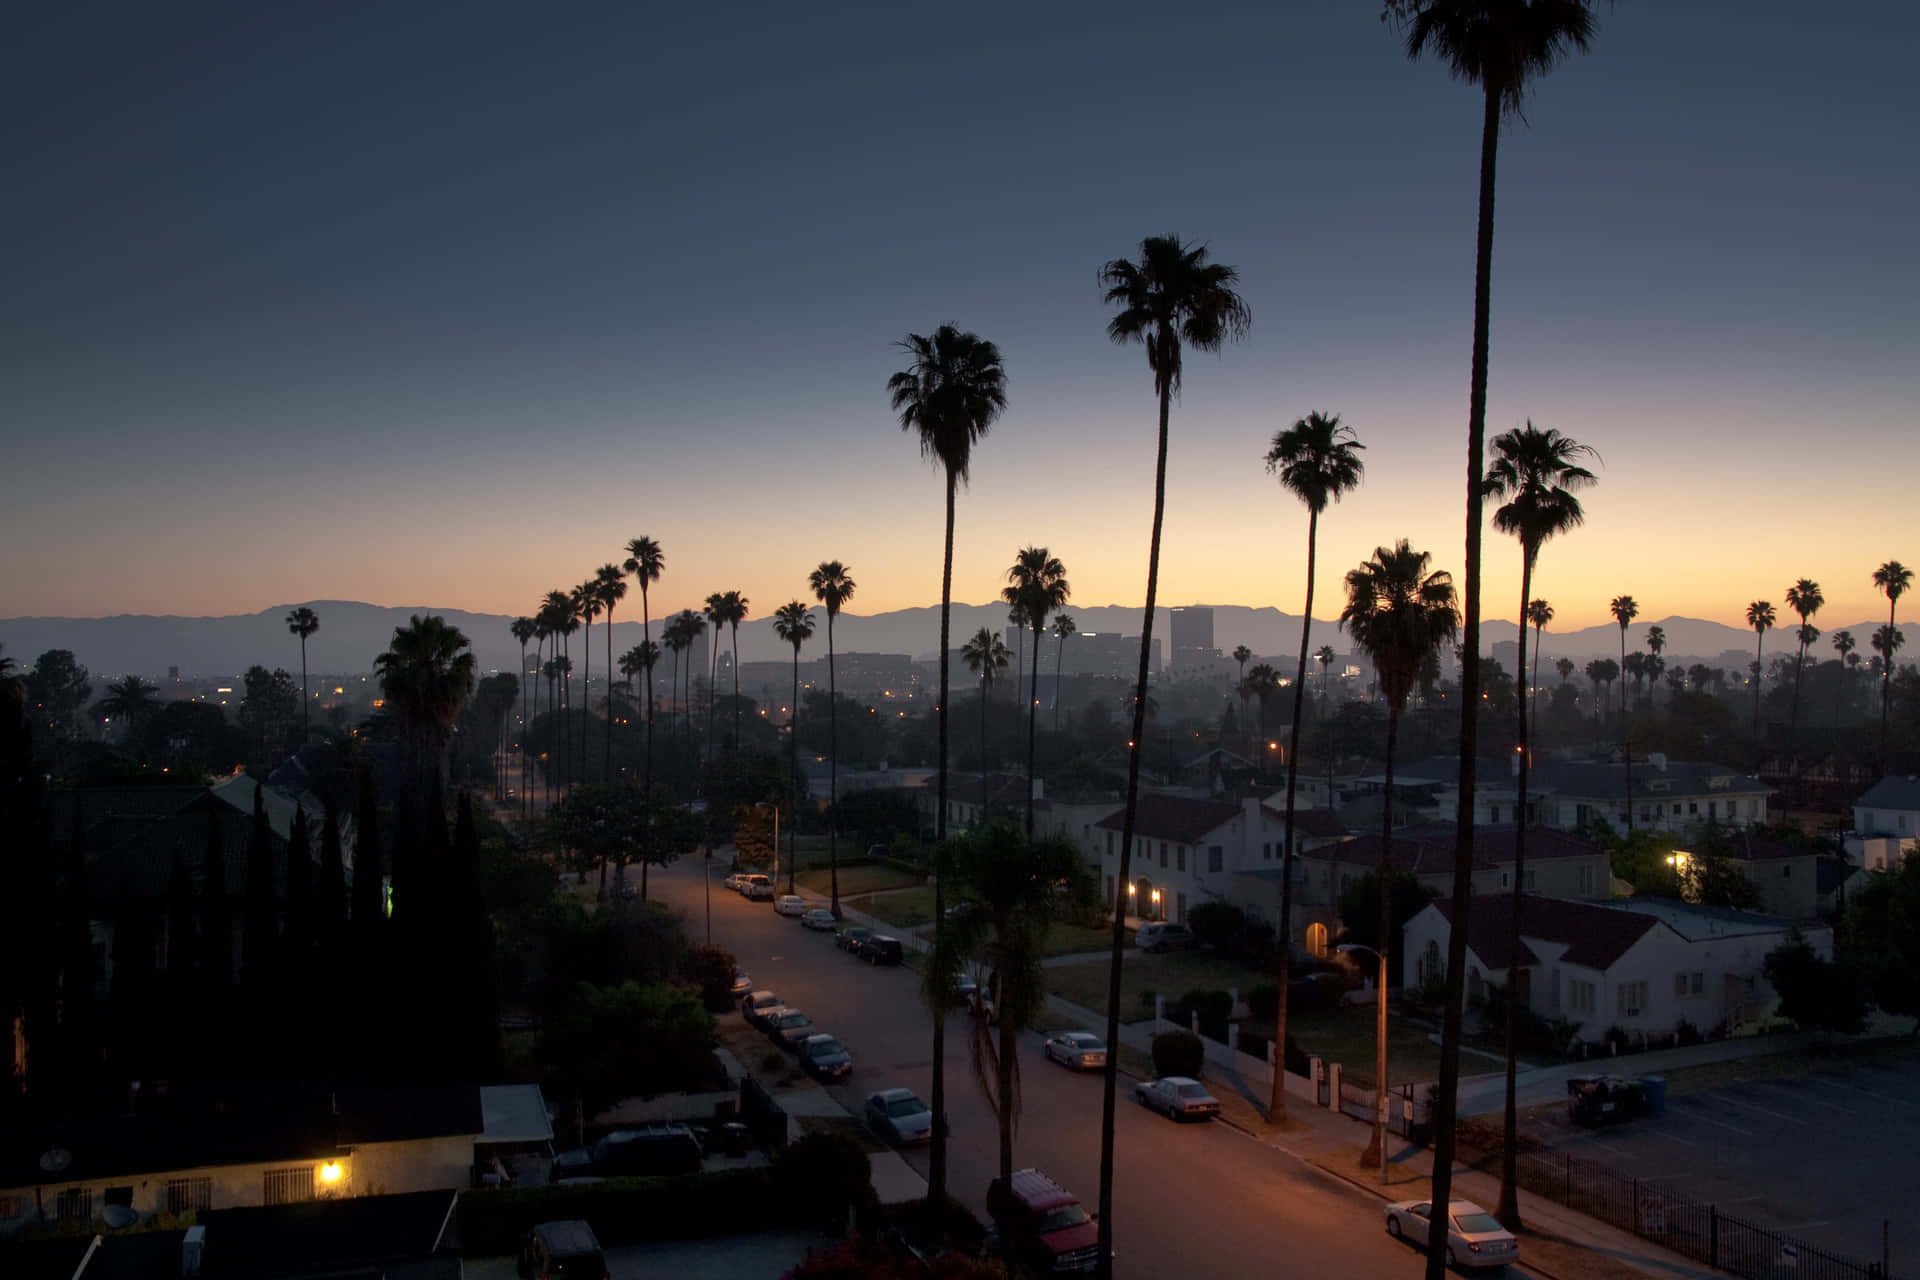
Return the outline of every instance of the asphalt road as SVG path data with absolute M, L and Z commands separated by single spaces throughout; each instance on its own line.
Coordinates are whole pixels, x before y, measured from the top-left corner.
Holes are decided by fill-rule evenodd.
M 1331 1280 L 1420 1275 L 1421 1258 L 1385 1236 L 1380 1202 L 1222 1123 L 1177 1125 L 1130 1102 L 1130 1080 L 1122 1075 L 1117 1124 L 1115 1216 L 1116 1273 L 1130 1280 L 1257 1273 Z M 931 1024 L 917 994 L 918 974 L 908 967 L 875 969 L 838 951 L 828 933 L 810 932 L 764 903 L 751 903 L 717 883 L 724 862 L 716 857 L 711 897 L 713 940 L 733 953 L 755 982 L 807 1011 L 821 1028 L 838 1036 L 856 1061 L 852 1079 L 831 1091 L 855 1115 L 874 1090 L 902 1085 L 931 1098 Z M 1099 1074 L 1075 1075 L 1043 1059 L 1038 1034 L 1027 1034 L 1022 1056 L 1023 1110 L 1015 1142 L 1015 1167 L 1039 1166 L 1095 1208 L 1098 1190 L 1101 1084 Z M 996 1122 L 970 1072 L 965 1016 L 955 1015 L 947 1039 L 947 1091 L 950 1126 L 949 1182 L 952 1192 L 984 1217 L 984 1194 L 998 1162 Z M 652 877 L 652 894 L 685 911 L 696 939 L 705 933 L 701 859 L 691 857 Z M 929 1153 L 924 1146 L 906 1151 L 905 1159 L 924 1177 Z

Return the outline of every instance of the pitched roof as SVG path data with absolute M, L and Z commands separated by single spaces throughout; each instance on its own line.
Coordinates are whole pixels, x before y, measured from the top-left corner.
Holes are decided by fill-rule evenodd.
M 1135 835 L 1143 839 L 1164 839 L 1192 844 L 1241 815 L 1241 807 L 1230 803 L 1155 793 L 1143 793 L 1138 798 L 1135 821 Z M 1118 831 L 1123 829 L 1124 809 L 1120 809 L 1093 825 L 1102 829 Z
M 1294 821 L 1296 834 L 1314 837 L 1339 839 L 1350 834 L 1348 828 L 1332 810 L 1322 807 L 1295 810 Z M 1263 805 L 1265 812 L 1274 818 L 1284 822 L 1284 808 Z
M 1450 874 L 1454 866 L 1456 829 L 1451 823 L 1429 823 L 1405 828 L 1394 836 L 1389 865 L 1416 875 Z M 1607 856 L 1602 845 L 1575 834 L 1539 825 L 1528 826 L 1525 855 L 1530 860 Z M 1473 857 L 1477 866 L 1488 867 L 1514 861 L 1515 832 L 1511 826 L 1475 828 Z M 1333 847 L 1327 855 L 1345 863 L 1376 867 L 1380 860 L 1382 840 L 1376 831 Z
M 1920 776 L 1885 776 L 1870 787 L 1853 803 L 1857 806 L 1901 810 L 1920 810 Z
M 1701 794 L 1714 790 L 1747 793 L 1771 790 L 1762 780 L 1731 767 L 1717 763 L 1668 761 L 1663 767 L 1642 759 L 1633 770 L 1633 795 L 1642 797 Z M 1594 761 L 1544 761 L 1533 764 L 1529 774 L 1529 791 L 1603 799 L 1621 798 L 1626 795 L 1626 764 Z M 1730 779 L 1717 789 L 1711 785 L 1715 779 Z
M 1567 946 L 1562 962 L 1602 970 L 1609 968 L 1649 931 L 1663 922 L 1653 916 L 1596 904 L 1523 895 L 1520 924 L 1522 937 Z M 1514 901 L 1511 894 L 1480 895 L 1473 898 L 1469 921 L 1469 943 L 1487 964 L 1499 967 L 1499 963 L 1479 946 L 1483 928 L 1493 930 L 1490 946 L 1504 946 L 1498 940 L 1509 935 Z M 1453 903 L 1441 898 L 1432 904 L 1451 925 Z M 1538 963 L 1522 958 L 1521 963 Z

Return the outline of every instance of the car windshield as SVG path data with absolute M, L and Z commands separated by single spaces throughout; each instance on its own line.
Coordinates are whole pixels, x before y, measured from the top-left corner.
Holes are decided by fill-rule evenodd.
M 1203 1098 L 1209 1096 L 1203 1085 L 1195 1084 L 1178 1085 L 1176 1091 L 1178 1096 L 1182 1098 Z
M 776 1020 L 781 1027 L 790 1027 L 803 1025 L 811 1021 L 803 1012 L 791 1011 L 781 1015 Z
M 1068 1043 L 1074 1048 L 1085 1051 L 1099 1051 L 1104 1049 L 1104 1043 L 1097 1037 L 1085 1034 L 1068 1037 Z
M 1468 1235 L 1487 1234 L 1503 1232 L 1504 1228 L 1492 1215 L 1482 1212 L 1476 1212 L 1455 1216 L 1455 1227 L 1461 1232 Z
M 1036 1226 L 1039 1233 L 1045 1234 L 1074 1227 L 1088 1223 L 1090 1219 L 1085 1209 L 1077 1203 L 1052 1209 L 1041 1215 Z
M 838 1041 L 829 1037 L 823 1040 L 809 1042 L 806 1047 L 808 1054 L 813 1057 L 825 1057 L 844 1052 Z
M 886 1112 L 889 1117 L 897 1118 L 927 1113 L 929 1109 L 926 1104 L 916 1097 L 893 1100 L 887 1104 Z

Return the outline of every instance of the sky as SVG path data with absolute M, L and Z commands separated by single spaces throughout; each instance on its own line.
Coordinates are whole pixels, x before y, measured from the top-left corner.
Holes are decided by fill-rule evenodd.
M 1192 357 L 1172 420 L 1161 601 L 1302 608 L 1307 515 L 1261 464 L 1273 434 L 1311 410 L 1339 413 L 1367 447 L 1365 484 L 1322 517 L 1315 615 L 1335 615 L 1343 572 L 1402 536 L 1460 574 L 1480 97 L 1433 62 L 1410 63 L 1374 0 L 1169 6 L 1120 3 L 772 6 L 518 5 L 49 5 L 11 12 L 0 48 L 0 307 L 1 615 L 227 614 L 328 597 L 518 613 L 652 535 L 668 555 L 653 616 L 738 588 L 764 617 L 829 557 L 851 566 L 857 614 L 939 602 L 943 486 L 891 413 L 884 390 L 903 336 L 952 322 L 1000 345 L 1010 406 L 979 447 L 957 519 L 954 598 L 987 601 L 1022 545 L 1050 547 L 1084 606 L 1143 601 L 1156 407 L 1143 352 L 1108 342 L 1097 269 L 1155 234 L 1178 233 L 1237 269 L 1254 322 L 1244 343 Z M 1583 527 L 1546 547 L 1534 582 L 1564 630 L 1606 621 L 1611 596 L 1634 594 L 1646 619 L 1678 614 L 1742 625 L 1745 604 L 1814 577 L 1834 626 L 1884 615 L 1869 575 L 1886 558 L 1920 563 L 1911 481 L 1920 458 L 1920 169 L 1910 51 L 1920 45 L 1920 8 L 1892 0 L 1814 7 L 1777 0 L 1601 5 L 1594 47 L 1545 78 L 1500 142 L 1488 431 L 1551 425 L 1599 451 Z M 1517 546 L 1488 533 L 1485 615 L 1512 618 L 1520 596 Z

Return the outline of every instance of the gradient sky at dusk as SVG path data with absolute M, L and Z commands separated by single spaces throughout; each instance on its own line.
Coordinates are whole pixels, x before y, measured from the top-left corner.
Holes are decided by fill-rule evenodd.
M 0 79 L 4 503 L 0 614 L 230 613 L 325 597 L 522 613 L 649 533 L 669 554 L 654 616 L 737 587 L 763 616 L 830 556 L 854 568 L 857 613 L 938 602 L 942 488 L 890 415 L 883 389 L 901 334 L 951 321 L 1000 343 L 1012 407 L 979 450 L 960 512 L 955 598 L 988 599 L 1020 544 L 1044 543 L 1067 563 L 1079 604 L 1139 604 L 1143 592 L 1155 413 L 1143 354 L 1107 343 L 1096 268 L 1158 232 L 1205 240 L 1241 273 L 1255 324 L 1246 344 L 1194 359 L 1174 418 L 1162 600 L 1300 607 L 1305 515 L 1260 465 L 1272 432 L 1311 409 L 1340 412 L 1369 447 L 1367 484 L 1322 520 L 1319 615 L 1337 613 L 1338 576 L 1379 544 L 1404 535 L 1458 573 L 1480 100 L 1433 63 L 1408 64 L 1373 0 L 1274 5 L 687 6 L 49 5 L 9 16 Z M 1547 548 L 1535 586 L 1567 628 L 1603 621 L 1608 598 L 1630 591 L 1649 618 L 1680 614 L 1731 622 L 1803 574 L 1823 583 L 1833 626 L 1885 614 L 1868 576 L 1883 559 L 1920 560 L 1912 480 L 1920 459 L 1920 176 L 1912 70 L 1920 7 L 1703 1 L 1603 7 L 1595 49 L 1545 80 L 1501 148 L 1489 430 L 1553 425 L 1603 454 L 1585 528 Z M 1488 616 L 1513 616 L 1518 551 L 1488 537 Z

